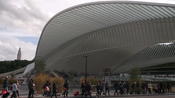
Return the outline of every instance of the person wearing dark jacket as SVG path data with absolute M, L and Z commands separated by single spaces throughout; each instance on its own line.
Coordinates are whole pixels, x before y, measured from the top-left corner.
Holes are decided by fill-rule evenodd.
M 8 98 L 9 94 L 10 94 L 8 90 L 9 85 L 8 84 L 8 77 L 5 77 L 4 81 L 3 82 L 2 97 L 3 98 Z
M 88 96 L 88 94 L 91 98 L 91 87 L 90 83 L 86 82 L 85 85 L 85 96 Z
M 54 97 L 57 98 L 57 88 L 55 83 L 53 83 L 52 88 L 52 92 L 51 98 L 52 98 L 52 96 L 56 96 Z
M 102 95 L 101 94 L 100 85 L 100 83 L 97 83 L 96 87 L 97 95 L 98 96 Z
M 66 97 L 64 96 L 68 96 L 69 85 L 67 80 L 66 80 L 63 86 L 64 88 L 63 96 Z
M 114 97 L 116 94 L 119 95 L 119 85 L 116 81 L 116 84 L 115 82 L 113 86 L 114 90 Z
M 7 76 L 3 82 L 3 89 L 9 90 L 8 89 L 8 78 Z
M 48 81 L 47 80 L 43 87 L 44 91 L 43 96 L 48 96 L 46 97 L 51 96 L 51 83 Z
M 81 86 L 81 95 L 84 96 L 85 94 L 85 83 L 82 83 Z
M 29 79 L 28 86 L 29 91 L 28 98 L 33 98 L 34 92 L 34 83 L 32 79 L 30 81 Z
M 106 81 L 105 86 L 105 97 L 108 93 L 108 97 L 110 94 L 110 89 L 108 83 Z

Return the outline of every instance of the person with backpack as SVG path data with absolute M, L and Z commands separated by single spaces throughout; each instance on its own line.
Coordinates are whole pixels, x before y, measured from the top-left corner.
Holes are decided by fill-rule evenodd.
M 12 93 L 11 98 L 17 98 L 18 95 L 17 94 L 18 89 L 16 80 L 12 85 Z

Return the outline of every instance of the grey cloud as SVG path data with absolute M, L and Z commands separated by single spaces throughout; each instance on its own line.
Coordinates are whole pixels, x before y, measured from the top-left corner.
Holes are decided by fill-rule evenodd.
M 31 7 L 33 9 L 30 11 L 28 11 L 30 15 L 38 19 L 48 20 L 46 19 L 48 19 L 47 15 L 44 14 L 44 13 L 39 10 L 39 8 L 38 8 L 33 4 L 35 3 L 30 2 L 26 0 L 27 1 L 25 1 L 27 5 Z
M 36 49 L 36 45 L 31 43 L 22 41 L 14 37 L 6 36 L 0 36 L 0 61 L 5 60 L 12 60 L 16 59 L 17 52 L 20 46 L 22 50 L 22 59 L 26 59 L 30 60 L 34 58 L 35 53 Z
M 14 4 L 13 6 L 12 2 L 18 2 L 14 0 L 0 0 L 0 13 L 2 14 L 3 12 L 8 13 L 8 16 L 9 14 L 12 18 L 23 21 L 31 21 L 32 19 L 36 19 L 40 21 L 46 21 L 48 19 L 46 14 L 45 14 L 39 10 L 36 6 L 33 5 L 35 4 L 31 4 L 33 3 L 26 0 L 25 2 L 26 4 L 29 8 L 28 10 L 27 8 L 24 4 L 21 8 L 17 8 Z
M 35 4 L 33 0 L 0 0 L 0 29 L 1 27 L 0 33 L 6 32 L 2 30 L 7 30 L 5 31 L 11 33 L 18 31 L 20 32 L 18 33 L 28 33 L 32 35 L 36 35 L 40 34 L 43 27 L 48 20 L 49 18 L 47 13 L 43 13 L 42 10 L 43 9 L 39 9 L 37 4 Z M 17 6 L 20 5 L 20 7 Z

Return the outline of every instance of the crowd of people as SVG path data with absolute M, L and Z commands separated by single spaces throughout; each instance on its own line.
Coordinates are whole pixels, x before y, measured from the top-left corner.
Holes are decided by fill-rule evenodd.
M 122 95 L 141 94 L 157 94 L 170 93 L 171 91 L 171 84 L 167 82 L 152 83 L 150 82 L 134 82 L 130 83 L 127 81 L 119 81 L 115 82 L 111 85 L 110 86 L 108 82 L 99 81 L 95 84 L 97 85 L 91 85 L 91 83 L 87 81 L 83 82 L 82 82 L 80 87 L 80 91 L 73 92 L 73 95 L 76 96 L 87 96 L 91 97 L 93 92 L 96 96 L 109 96 L 114 95 L 112 96 Z M 48 97 L 53 97 L 57 98 L 57 96 L 60 96 L 68 97 L 69 93 L 69 84 L 67 80 L 65 80 L 62 93 L 59 95 L 58 94 L 58 88 L 56 83 L 50 83 L 48 80 L 43 86 L 43 96 Z M 19 97 L 18 83 L 17 81 L 13 81 L 13 83 L 9 84 L 8 82 L 8 78 L 5 78 L 3 82 L 2 98 L 8 98 L 6 97 L 10 96 L 10 98 L 15 98 Z M 31 78 L 28 82 L 28 98 L 34 98 L 35 90 L 36 86 L 37 86 Z M 11 91 L 11 95 L 10 93 L 9 91 Z
M 114 95 L 130 94 L 157 94 L 170 93 L 171 91 L 171 84 L 169 83 L 165 83 L 159 82 L 159 83 L 143 82 L 134 82 L 129 84 L 128 82 L 117 82 L 119 83 L 115 83 L 113 89 L 114 87 L 115 92 L 114 90 Z
M 57 89 L 56 83 L 53 82 L 51 87 L 51 84 L 48 80 L 43 86 L 43 96 L 49 97 L 53 98 L 51 97 L 55 96 L 55 98 L 57 98 L 57 93 L 58 87 Z M 64 89 L 62 94 L 64 97 L 68 96 L 69 85 L 67 80 L 66 80 L 63 86 Z
M 10 95 L 10 98 L 19 98 L 20 93 L 18 88 L 19 86 L 19 84 L 17 80 L 13 80 L 13 81 L 14 82 L 10 83 L 9 84 L 8 77 L 5 77 L 5 78 L 2 85 L 2 91 L 0 95 L 3 97 L 1 98 L 8 98 Z M 47 97 L 51 97 L 52 98 L 54 95 L 55 97 L 56 98 L 57 98 L 57 93 L 58 87 L 57 89 L 56 83 L 52 83 L 52 87 L 51 84 L 48 80 L 44 85 L 43 88 L 43 96 Z M 36 91 L 36 86 L 33 80 L 34 79 L 29 79 L 27 83 L 28 91 L 28 98 L 34 98 L 34 95 Z M 64 90 L 62 95 L 65 97 L 68 96 L 69 85 L 67 80 L 66 80 L 63 86 Z
M 99 81 L 96 86 L 91 86 L 90 83 L 86 82 L 88 83 L 82 83 L 81 86 L 81 95 L 84 96 L 91 96 L 91 92 L 95 87 L 95 90 L 93 91 L 95 91 L 97 96 L 108 96 L 112 95 L 115 96 L 120 95 L 124 95 L 141 94 L 158 94 L 171 93 L 171 84 L 166 82 L 162 83 L 164 82 L 155 83 L 147 82 L 136 82 L 130 83 L 127 81 L 120 81 L 113 83 L 114 84 L 110 86 L 107 82 L 103 82 Z
M 19 97 L 19 93 L 18 86 L 18 84 L 19 86 L 18 81 L 14 80 L 11 84 L 12 85 L 9 85 L 8 78 L 9 77 L 6 77 L 3 82 L 3 87 L 2 91 L 1 95 L 2 93 L 2 98 L 7 98 L 10 94 L 9 90 L 10 92 L 11 90 L 11 94 L 10 98 L 15 98 Z

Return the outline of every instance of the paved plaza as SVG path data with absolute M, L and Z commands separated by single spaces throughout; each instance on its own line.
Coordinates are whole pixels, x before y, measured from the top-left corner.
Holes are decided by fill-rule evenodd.
M 175 95 L 146 95 L 148 96 L 144 95 L 134 95 L 128 96 L 130 95 L 126 96 L 106 96 L 108 97 L 104 96 L 96 97 L 97 96 L 90 97 L 93 98 L 175 98 Z M 80 97 L 82 96 L 74 97 L 67 97 L 59 96 L 56 98 L 91 98 L 89 97 Z M 36 96 L 33 98 L 51 98 L 49 97 Z M 19 98 L 27 98 L 27 96 L 22 96 Z M 54 96 L 53 98 L 55 98 Z
M 175 95 L 159 95 L 157 96 L 114 96 L 116 97 L 112 96 L 106 97 L 105 96 L 97 97 L 90 97 L 93 98 L 175 98 Z M 59 98 L 91 98 L 89 97 L 56 97 Z M 51 98 L 49 97 L 41 97 L 37 96 L 39 97 L 33 97 L 36 98 Z M 26 97 L 22 96 L 24 97 L 19 97 L 22 98 L 28 98 Z M 53 98 L 55 98 L 54 96 Z

